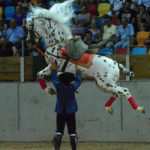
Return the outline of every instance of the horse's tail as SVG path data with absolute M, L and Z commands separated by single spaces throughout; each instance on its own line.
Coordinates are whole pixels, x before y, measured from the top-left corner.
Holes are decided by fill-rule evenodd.
M 119 68 L 127 75 L 129 75 L 131 78 L 134 77 L 134 72 L 133 72 L 129 70 L 121 64 L 119 62 L 118 64 Z

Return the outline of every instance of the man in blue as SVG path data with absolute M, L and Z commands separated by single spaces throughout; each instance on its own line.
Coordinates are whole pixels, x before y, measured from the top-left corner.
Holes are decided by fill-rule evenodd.
M 66 123 L 68 128 L 68 132 L 70 136 L 70 142 L 72 149 L 72 150 L 76 150 L 76 143 L 77 139 L 76 132 L 76 122 L 75 111 L 76 113 L 78 109 L 76 100 L 75 95 L 75 93 L 77 89 L 81 84 L 81 75 L 80 71 L 76 66 L 76 79 L 75 77 L 72 73 L 66 72 L 59 75 L 57 79 L 57 69 L 56 65 L 52 65 L 51 69 L 52 71 L 52 80 L 53 84 L 56 89 L 57 101 L 55 110 L 57 114 L 56 122 L 57 126 L 56 134 L 53 140 L 53 142 L 55 146 L 55 150 L 59 150 L 61 144 L 61 140 L 64 132 L 65 124 Z M 74 83 L 70 83 L 73 81 L 75 81 Z
M 10 28 L 7 29 L 6 34 L 6 38 L 8 41 L 9 42 L 12 44 L 15 49 L 17 49 L 17 50 L 20 54 L 21 46 L 21 41 L 24 37 L 24 29 L 22 27 L 18 26 L 17 27 L 17 23 L 15 19 L 13 19 L 15 18 L 11 19 L 10 24 Z
M 129 45 L 128 40 L 129 37 L 130 41 L 134 38 L 134 28 L 132 24 L 128 24 L 128 22 L 127 18 L 122 18 L 122 25 L 119 26 L 116 33 L 116 44 L 114 46 L 114 51 L 115 53 L 117 49 L 120 48 L 128 48 L 128 43 Z

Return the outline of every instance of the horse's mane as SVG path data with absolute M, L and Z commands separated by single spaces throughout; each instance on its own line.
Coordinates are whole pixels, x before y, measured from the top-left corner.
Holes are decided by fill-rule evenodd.
M 54 4 L 51 8 L 47 9 L 42 8 L 40 7 L 36 7 L 30 6 L 31 8 L 32 13 L 33 13 L 32 17 L 37 18 L 42 18 L 49 19 L 57 23 L 61 29 L 65 34 L 67 39 L 72 38 L 72 34 L 69 27 L 69 24 L 73 15 L 73 9 L 72 4 L 74 0 L 68 0 L 62 3 L 58 3 Z
M 31 6 L 31 9 L 33 13 L 33 16 L 36 18 L 48 18 L 58 23 L 62 24 L 66 24 L 71 20 L 73 13 L 73 11 L 72 4 L 74 0 L 68 0 L 62 3 L 58 3 L 54 4 L 51 8 L 47 9 L 46 9 L 39 7 L 35 7 Z

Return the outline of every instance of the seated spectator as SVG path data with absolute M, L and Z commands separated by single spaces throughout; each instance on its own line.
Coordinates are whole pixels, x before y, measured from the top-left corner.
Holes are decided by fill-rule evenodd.
M 7 6 L 12 6 L 16 3 L 12 0 L 4 0 L 4 4 Z
M 4 24 L 2 20 L 0 22 L 0 37 L 1 37 L 5 36 L 4 29 Z
M 101 39 L 100 37 L 101 41 L 97 44 L 100 49 L 103 48 L 107 48 L 111 49 L 114 45 L 115 39 L 114 41 L 116 33 L 117 29 L 117 28 L 116 26 L 112 24 L 112 19 L 111 17 L 107 17 L 105 20 L 105 24 L 107 24 L 103 26 L 100 31 Z
M 5 38 L 6 37 L 2 37 L 1 39 L 0 37 L 0 57 L 14 56 L 17 56 L 17 50 L 13 47 L 11 43 L 8 42 Z
M 4 7 L 5 5 L 4 0 L 0 0 L 0 7 Z
M 122 18 L 122 23 L 118 28 L 116 34 L 116 44 L 114 46 L 114 51 L 115 53 L 117 49 L 120 48 L 128 48 L 128 47 L 130 43 L 128 43 L 128 38 L 132 44 L 132 42 L 134 38 L 134 29 L 133 25 L 128 23 L 128 19 L 126 18 Z
M 88 45 L 88 52 L 93 53 L 97 53 L 98 51 L 98 49 L 97 42 L 93 41 L 92 38 L 92 32 L 91 31 L 87 31 L 85 35 L 84 42 L 85 43 Z
M 98 42 L 100 39 L 100 33 L 98 27 L 97 29 L 97 24 L 96 20 L 92 20 L 90 29 L 88 30 L 92 32 L 92 40 L 96 42 Z
M 37 4 L 36 5 L 43 8 L 47 8 L 48 10 L 49 6 L 49 2 L 46 0 L 37 0 Z
M 29 7 L 30 1 L 31 0 L 23 0 L 19 2 L 18 5 L 20 5 L 22 10 L 22 14 L 24 14 L 24 16 L 27 12 Z
M 138 27 L 139 29 L 144 28 L 142 30 L 148 31 L 149 30 L 150 22 L 150 16 L 148 15 L 147 15 L 146 11 L 146 7 L 144 5 L 140 5 L 140 11 L 138 15 L 137 16 L 137 22 L 138 20 L 137 24 L 138 22 Z
M 147 12 L 150 12 L 150 0 L 138 0 L 138 5 L 144 5 L 146 8 Z
M 10 24 L 10 29 L 9 27 L 6 31 L 6 38 L 8 41 L 9 42 L 14 46 L 12 47 L 15 47 L 20 55 L 21 55 L 21 45 L 22 47 L 21 43 L 23 42 L 21 42 L 24 37 L 24 31 L 22 27 L 18 26 L 17 27 L 17 23 L 15 19 L 11 19 Z
M 97 16 L 98 16 L 98 14 L 97 9 L 98 11 L 97 6 L 97 0 L 94 0 L 90 1 L 92 0 L 87 0 L 87 6 L 86 4 L 87 8 L 87 12 L 89 12 L 92 17 Z
M 17 7 L 16 5 L 15 15 L 14 13 L 13 17 L 16 21 L 18 26 L 22 26 L 24 21 L 25 21 L 25 17 L 26 18 L 24 14 L 22 12 L 21 7 L 19 4 Z
M 16 52 L 14 48 L 13 48 L 11 43 L 9 43 L 5 37 L 4 26 L 3 27 L 3 22 L 0 22 L 0 55 L 1 57 L 5 56 L 3 57 L 10 56 L 16 56 L 17 52 L 17 50 Z
M 88 45 L 93 44 L 97 44 L 92 38 L 92 32 L 91 31 L 87 31 L 84 38 L 84 42 Z
M 81 35 L 79 36 L 84 37 L 85 33 L 88 29 L 90 24 L 91 18 L 90 14 L 87 12 L 87 9 L 84 5 L 82 8 L 82 12 L 81 13 L 77 15 L 75 23 L 75 27 L 72 28 L 72 33 L 76 35 Z
M 22 0 L 13 0 L 16 7 Z
M 124 5 L 123 9 L 120 10 L 118 16 L 118 17 L 121 23 L 121 19 L 125 17 L 129 20 L 127 21 L 133 25 L 136 25 L 136 14 L 134 10 L 132 9 L 131 8 L 131 2 L 127 1 L 124 3 Z
M 110 0 L 111 5 L 112 7 L 111 8 L 111 12 L 108 13 L 109 16 L 112 16 L 112 14 L 117 15 L 122 7 L 123 7 L 123 5 L 125 1 L 126 0 Z

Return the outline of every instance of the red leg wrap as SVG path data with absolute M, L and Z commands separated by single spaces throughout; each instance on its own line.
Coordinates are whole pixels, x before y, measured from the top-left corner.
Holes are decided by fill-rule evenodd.
M 116 98 L 115 97 L 111 97 L 107 102 L 105 105 L 105 107 L 110 107 L 115 100 Z
M 133 109 L 137 109 L 138 106 L 134 100 L 133 97 L 131 97 L 128 99 L 130 103 L 133 108 Z
M 47 86 L 44 80 L 42 79 L 38 79 L 38 83 L 39 82 L 42 89 L 44 90 Z

